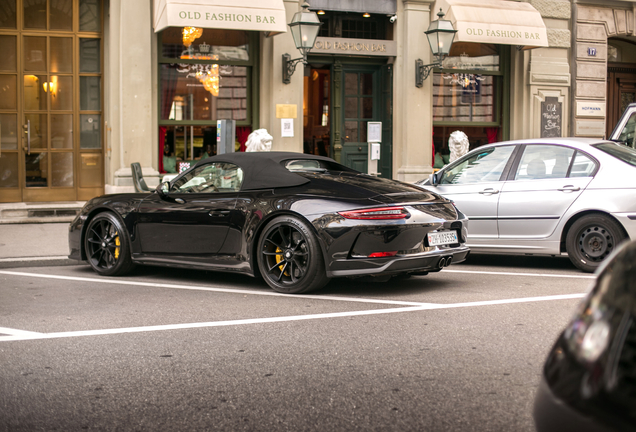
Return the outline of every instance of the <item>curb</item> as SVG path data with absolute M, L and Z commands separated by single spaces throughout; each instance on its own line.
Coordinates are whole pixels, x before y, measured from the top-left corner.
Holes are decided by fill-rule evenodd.
M 70 259 L 66 256 L 43 256 L 41 257 L 30 257 L 8 258 L 0 258 L 0 269 L 12 268 L 29 267 L 63 266 L 79 265 L 86 264 L 82 261 Z

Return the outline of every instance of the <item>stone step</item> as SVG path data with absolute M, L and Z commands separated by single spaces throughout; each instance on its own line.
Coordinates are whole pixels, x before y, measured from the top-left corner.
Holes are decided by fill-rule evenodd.
M 40 202 L 18 203 L 4 203 L 0 204 L 0 224 L 21 223 L 39 223 L 62 222 L 71 222 L 76 216 L 84 205 L 86 201 L 72 201 L 70 202 Z

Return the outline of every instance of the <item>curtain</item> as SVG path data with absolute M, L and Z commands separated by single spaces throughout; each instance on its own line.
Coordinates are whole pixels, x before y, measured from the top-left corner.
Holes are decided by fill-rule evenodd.
M 244 152 L 246 148 L 246 142 L 251 132 L 251 127 L 249 126 L 240 126 L 236 128 L 236 137 L 240 145 L 239 151 Z
M 161 174 L 165 173 L 163 165 L 163 160 L 165 141 L 165 137 L 167 128 L 164 126 L 160 126 L 159 129 L 159 161 L 158 168 L 159 166 L 159 171 Z
M 499 131 L 499 127 L 488 127 L 486 128 L 485 129 L 486 133 L 488 142 L 489 144 L 492 143 L 497 142 L 498 138 L 497 137 Z

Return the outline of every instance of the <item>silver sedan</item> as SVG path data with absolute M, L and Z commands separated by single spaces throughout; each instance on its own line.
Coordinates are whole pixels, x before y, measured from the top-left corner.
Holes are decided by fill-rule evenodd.
M 623 240 L 636 238 L 636 150 L 620 143 L 584 138 L 552 138 L 503 142 L 479 147 L 417 184 L 453 200 L 459 209 L 470 218 L 467 246 L 475 253 L 558 255 L 566 252 L 574 265 L 586 272 L 592 272 Z

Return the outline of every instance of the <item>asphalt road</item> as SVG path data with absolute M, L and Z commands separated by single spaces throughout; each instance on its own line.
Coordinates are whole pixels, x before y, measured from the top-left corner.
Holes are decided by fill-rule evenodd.
M 0 431 L 60 430 L 185 431 L 533 431 L 532 406 L 545 355 L 594 279 L 574 269 L 566 258 L 472 256 L 468 263 L 449 267 L 439 273 L 380 283 L 336 279 L 314 295 L 294 296 L 276 294 L 257 280 L 238 275 L 141 267 L 126 278 L 100 278 L 86 266 L 0 269 Z

